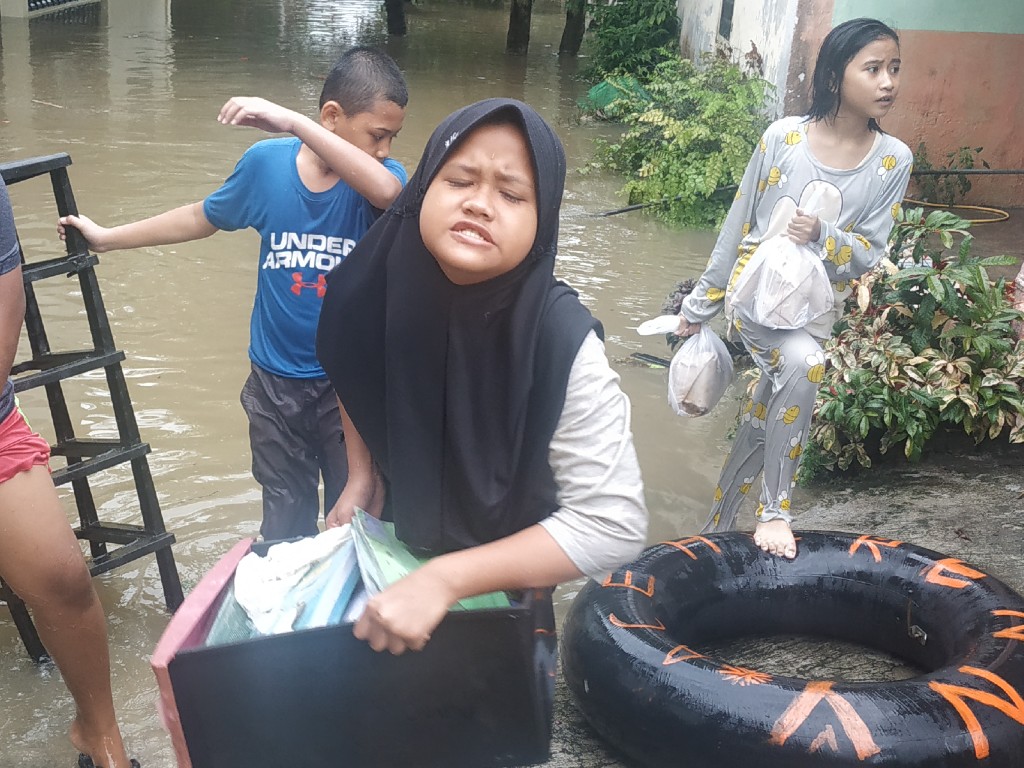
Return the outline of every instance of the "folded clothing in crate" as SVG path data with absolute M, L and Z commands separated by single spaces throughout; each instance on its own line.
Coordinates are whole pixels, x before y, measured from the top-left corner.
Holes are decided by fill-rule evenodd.
M 424 651 L 396 656 L 376 652 L 352 635 L 351 624 L 318 627 L 207 646 L 207 636 L 231 588 L 237 565 L 250 551 L 264 557 L 270 545 L 245 540 L 230 550 L 198 584 L 172 619 L 150 660 L 159 684 L 161 707 L 181 768 L 255 768 L 297 764 L 309 768 L 350 765 L 362 768 L 515 766 L 546 761 L 549 754 L 552 682 L 554 671 L 554 634 L 549 592 L 527 594 L 507 607 L 469 611 L 453 611 L 438 625 Z

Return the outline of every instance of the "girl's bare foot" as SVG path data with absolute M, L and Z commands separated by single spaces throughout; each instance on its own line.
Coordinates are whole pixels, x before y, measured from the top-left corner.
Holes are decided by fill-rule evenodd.
M 120 734 L 115 728 L 115 735 L 102 735 L 98 737 L 90 737 L 80 720 L 77 716 L 70 729 L 69 737 L 74 747 L 81 753 L 90 757 L 97 768 L 132 768 L 132 763 L 127 756 Z
M 797 552 L 796 542 L 789 523 L 781 519 L 777 519 L 769 521 L 757 523 L 754 533 L 754 541 L 761 549 L 770 554 L 791 559 L 795 559 Z

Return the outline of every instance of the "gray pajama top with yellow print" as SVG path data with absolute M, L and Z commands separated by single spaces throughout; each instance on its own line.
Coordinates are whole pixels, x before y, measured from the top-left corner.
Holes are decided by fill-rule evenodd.
M 705 322 L 722 310 L 726 293 L 761 242 L 784 232 L 797 208 L 819 215 L 822 233 L 813 247 L 817 247 L 835 291 L 835 309 L 805 327 L 816 338 L 827 338 L 850 290 L 848 281 L 872 269 L 885 252 L 887 239 L 903 199 L 912 166 L 912 153 L 904 143 L 889 134 L 877 133 L 872 148 L 856 168 L 843 170 L 825 166 L 811 153 L 807 138 L 808 118 L 796 116 L 779 119 L 768 127 L 748 164 L 708 264 L 695 289 L 683 302 L 681 313 L 690 322 Z

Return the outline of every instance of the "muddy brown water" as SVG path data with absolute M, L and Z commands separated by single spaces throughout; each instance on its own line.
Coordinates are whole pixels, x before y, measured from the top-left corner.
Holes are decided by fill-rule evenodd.
M 735 410 L 730 403 L 699 419 L 678 419 L 666 404 L 666 371 L 628 363 L 631 352 L 669 356 L 661 337 L 640 338 L 633 329 L 656 313 L 676 280 L 700 273 L 713 244 L 714 232 L 677 230 L 635 213 L 596 219 L 592 214 L 624 206 L 620 178 L 578 172 L 592 158 L 595 139 L 613 135 L 608 126 L 578 121 L 576 101 L 586 87 L 575 76 L 581 62 L 556 56 L 563 18 L 559 2 L 536 0 L 529 56 L 510 58 L 503 53 L 508 13 L 504 3 L 429 0 L 407 5 L 410 32 L 404 39 L 386 39 L 382 10 L 371 0 L 110 0 L 49 18 L 1 20 L 0 31 L 0 158 L 6 161 L 59 152 L 71 153 L 70 175 L 80 210 L 103 224 L 123 223 L 200 199 L 219 186 L 245 148 L 265 135 L 216 123 L 220 105 L 232 95 L 260 95 L 314 115 L 323 74 L 342 47 L 362 41 L 387 46 L 409 80 L 411 102 L 393 154 L 411 170 L 432 128 L 451 110 L 482 97 L 502 95 L 527 100 L 555 125 L 565 144 L 570 167 L 563 211 L 558 269 L 605 325 L 608 351 L 633 402 L 633 427 L 651 513 L 651 543 L 698 530 L 728 445 L 726 436 Z M 125 370 L 168 528 L 178 537 L 174 552 L 186 591 L 239 538 L 256 534 L 260 517 L 260 492 L 250 474 L 246 421 L 237 398 L 248 369 L 246 346 L 255 279 L 257 236 L 246 232 L 220 234 L 200 242 L 102 255 L 98 271 L 116 342 L 127 355 Z M 155 562 L 147 557 L 95 580 L 108 615 L 115 691 L 126 742 L 147 768 L 173 765 L 172 752 L 155 710 L 155 683 L 147 659 L 168 620 Z M 6 612 L 0 609 L 0 749 L 6 762 L 30 768 L 73 763 L 64 732 L 74 710 L 55 670 L 30 663 Z M 61 254 L 49 185 L 38 179 L 11 188 L 19 232 L 30 260 Z M 53 348 L 76 348 L 89 340 L 76 283 L 54 278 L 37 287 Z M 66 385 L 79 435 L 103 438 L 116 430 L 102 373 L 80 377 Z M 101 518 L 137 523 L 130 470 L 124 465 L 94 477 Z M 42 393 L 31 392 L 22 401 L 35 426 L 53 439 Z M 561 611 L 580 584 L 569 584 L 558 593 Z M 61 491 L 72 519 L 74 499 Z

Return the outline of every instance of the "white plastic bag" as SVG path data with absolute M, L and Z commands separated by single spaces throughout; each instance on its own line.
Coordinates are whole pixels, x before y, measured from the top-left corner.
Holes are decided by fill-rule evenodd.
M 767 328 L 782 329 L 801 328 L 831 310 L 833 306 L 834 295 L 832 287 L 820 258 L 813 248 L 795 243 L 783 233 L 761 243 L 736 281 L 731 295 L 731 305 L 734 310 L 738 309 L 752 321 Z
M 695 417 L 707 414 L 719 401 L 733 379 L 732 359 L 725 344 L 705 323 L 701 325 L 700 331 L 686 340 L 673 356 L 669 369 L 668 392 L 669 403 L 677 415 Z

